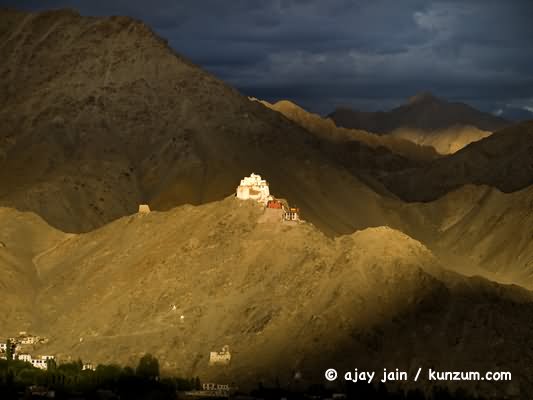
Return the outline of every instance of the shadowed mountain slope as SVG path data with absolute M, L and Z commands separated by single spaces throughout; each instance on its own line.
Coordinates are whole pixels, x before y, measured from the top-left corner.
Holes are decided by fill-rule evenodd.
M 432 147 L 415 144 L 412 140 L 408 140 L 389 136 L 379 136 L 362 130 L 337 127 L 331 119 L 326 119 L 316 114 L 308 112 L 292 102 L 285 100 L 271 104 L 265 101 L 259 101 L 266 106 L 281 113 L 291 120 L 297 123 L 321 139 L 338 144 L 345 144 L 348 142 L 358 141 L 374 149 L 382 147 L 409 160 L 418 161 L 428 161 L 437 158 L 438 155 Z M 381 156 L 387 153 L 375 151 L 372 156 L 379 164 Z M 339 149 L 343 146 L 337 146 Z M 392 158 L 392 154 L 388 157 Z
M 149 203 L 153 209 L 167 209 L 182 203 L 198 204 L 222 198 L 232 193 L 239 179 L 253 171 L 266 176 L 278 194 L 300 207 L 307 219 L 328 233 L 345 233 L 370 226 L 391 225 L 402 217 L 391 210 L 392 217 L 381 212 L 390 202 L 388 191 L 382 186 L 408 200 L 423 200 L 437 197 L 457 186 L 433 182 L 412 198 L 405 194 L 406 187 L 396 187 L 393 181 L 398 175 L 403 183 L 418 164 L 381 146 L 354 141 L 342 145 L 326 143 L 278 113 L 248 99 L 175 53 L 143 23 L 124 17 L 96 18 L 84 17 L 67 10 L 31 14 L 3 10 L 0 25 L 0 55 L 4 62 L 0 64 L 0 205 L 34 211 L 55 227 L 72 232 L 88 231 L 136 210 L 139 203 Z M 526 169 L 514 184 L 467 174 L 456 184 L 487 183 L 508 191 L 528 182 Z
M 433 147 L 439 154 L 445 155 L 455 153 L 469 144 L 483 139 L 491 135 L 493 132 L 484 131 L 472 126 L 456 126 L 442 130 L 433 131 L 429 134 L 423 131 L 409 128 L 396 130 L 385 137 L 394 137 L 404 139 L 420 145 Z
M 512 371 L 512 382 L 464 382 L 464 389 L 493 396 L 522 398 L 533 392 L 530 333 L 533 328 L 533 294 L 524 288 L 490 282 L 486 278 L 533 288 L 533 159 L 532 123 L 511 126 L 444 158 L 418 158 L 409 153 L 419 147 L 388 136 L 384 139 L 326 127 L 331 124 L 296 110 L 294 121 L 245 97 L 176 54 L 143 23 L 124 17 L 92 18 L 65 11 L 30 14 L 2 10 L 0 26 L 0 202 L 0 240 L 0 325 L 8 332 L 27 330 L 52 338 L 38 353 L 91 360 L 132 363 L 147 351 L 159 357 L 163 370 L 187 376 L 200 375 L 203 381 L 276 382 L 289 383 L 297 370 L 307 381 L 323 382 L 324 368 L 399 368 L 414 372 L 419 366 L 443 370 Z M 263 220 L 263 209 L 254 202 L 241 202 L 232 196 L 240 179 L 253 171 L 268 179 L 272 193 L 301 208 L 301 216 L 310 223 L 291 225 Z M 228 368 L 208 367 L 209 353 L 229 344 L 233 360 Z M 139 203 L 147 203 L 158 212 L 135 214 Z M 68 231 L 86 233 L 66 234 L 49 225 Z
M 533 290 L 533 185 L 514 193 L 503 193 L 491 187 L 467 185 L 449 193 L 435 201 L 427 203 L 411 203 L 406 206 L 419 212 L 418 229 L 409 231 L 411 235 L 423 241 L 446 267 L 467 275 L 480 275 L 499 282 L 519 284 Z
M 413 373 L 420 366 L 449 370 L 486 370 L 488 365 L 513 372 L 512 383 L 464 385 L 468 390 L 497 395 L 527 393 L 531 388 L 530 360 L 533 356 L 527 343 L 533 309 L 533 294 L 517 287 L 497 285 L 479 278 L 467 278 L 441 269 L 438 261 L 426 247 L 402 233 L 386 227 L 368 229 L 334 239 L 327 238 L 309 224 L 292 226 L 279 223 L 261 223 L 262 208 L 255 203 L 228 199 L 196 207 L 183 206 L 161 213 L 124 217 L 90 233 L 59 238 L 53 248 L 37 258 L 35 266 L 40 278 L 39 290 L 35 292 L 35 314 L 40 315 L 30 329 L 54 339 L 39 351 L 93 360 L 133 362 L 146 350 L 160 358 L 162 368 L 188 375 L 200 375 L 203 380 L 222 380 L 236 377 L 241 385 L 252 385 L 259 381 L 288 383 L 295 371 L 301 371 L 305 380 L 322 380 L 325 368 L 352 369 L 355 355 L 359 368 L 401 368 Z M 228 368 L 208 367 L 208 353 L 228 344 L 233 355 Z
M 511 192 L 533 185 L 533 121 L 516 124 L 497 132 L 482 140 L 469 145 L 452 155 L 438 159 L 423 167 L 393 173 L 381 178 L 387 188 L 407 201 L 428 201 L 433 200 L 454 189 L 466 184 L 488 185 L 499 189 L 505 192 Z
M 457 102 L 449 102 L 434 96 L 424 91 L 414 96 L 405 104 L 386 112 L 364 112 L 354 111 L 347 108 L 339 108 L 329 115 L 336 125 L 347 128 L 360 129 L 376 133 L 384 134 L 393 132 L 394 130 L 411 128 L 427 132 L 443 130 L 456 126 L 472 126 L 485 131 L 494 131 L 508 126 L 509 122 L 504 119 L 477 110 L 466 104 Z
M 143 23 L 124 17 L 99 18 L 83 17 L 69 10 L 29 14 L 3 10 L 1 19 L 0 112 L 0 204 L 36 212 L 53 225 L 67 231 L 87 231 L 136 210 L 139 203 L 148 203 L 154 208 L 165 209 L 181 203 L 202 203 L 227 196 L 241 177 L 253 171 L 263 173 L 278 189 L 278 195 L 290 198 L 312 218 L 319 203 L 328 201 L 320 192 L 322 180 L 327 181 L 328 195 L 343 199 L 347 190 L 357 197 L 374 195 L 352 177 L 346 177 L 335 164 L 319 153 L 317 141 L 309 133 L 280 115 L 248 99 L 176 54 Z

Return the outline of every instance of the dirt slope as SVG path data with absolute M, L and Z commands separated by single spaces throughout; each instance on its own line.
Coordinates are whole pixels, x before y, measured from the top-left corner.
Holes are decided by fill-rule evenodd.
M 469 185 L 448 194 L 434 202 L 411 205 L 424 215 L 425 220 L 423 226 L 429 229 L 424 233 L 420 233 L 421 240 L 437 255 L 444 265 L 464 274 L 482 275 L 489 279 L 505 283 L 514 283 L 533 289 L 533 186 L 513 193 L 503 193 L 496 189 L 484 186 L 473 186 Z
M 68 10 L 31 14 L 3 10 L 0 25 L 0 57 L 5 61 L 0 64 L 0 181 L 0 204 L 36 212 L 54 226 L 70 232 L 87 231 L 135 211 L 139 203 L 148 203 L 155 209 L 166 209 L 182 203 L 197 204 L 222 198 L 233 192 L 236 181 L 253 171 L 265 174 L 277 187 L 280 195 L 289 197 L 312 217 L 317 206 L 328 202 L 335 206 L 330 198 L 346 198 L 345 192 L 352 192 L 350 197 L 373 197 L 355 179 L 343 177 L 337 166 L 319 151 L 318 141 L 301 128 L 280 115 L 248 99 L 175 53 L 143 23 L 124 17 L 98 18 L 82 17 Z M 328 197 L 319 192 L 321 180 L 327 181 Z M 343 199 L 336 213 L 342 215 Z
M 0 290 L 2 294 L 2 300 L 0 304 L 0 325 L 3 331 L 2 335 L 6 334 L 6 331 L 17 332 L 26 328 L 34 322 L 36 305 L 35 298 L 40 288 L 40 280 L 35 265 L 35 260 L 38 255 L 52 248 L 55 244 L 64 240 L 69 236 L 50 227 L 40 218 L 32 213 L 24 213 L 11 209 L 0 207 Z
M 415 168 L 394 173 L 382 178 L 383 182 L 388 189 L 406 201 L 428 201 L 433 200 L 454 189 L 467 184 L 489 185 L 505 192 L 512 192 L 527 187 L 533 183 L 533 121 L 517 124 L 497 132 L 482 140 L 472 143 L 454 154 L 447 157 L 440 158 L 421 168 Z
M 355 140 L 340 145 L 328 144 L 281 115 L 248 99 L 175 53 L 143 23 L 124 17 L 98 18 L 84 17 L 67 10 L 31 14 L 3 10 L 0 25 L 0 57 L 6 61 L 0 64 L 0 205 L 34 211 L 55 227 L 71 232 L 88 231 L 115 219 L 135 212 L 139 203 L 149 203 L 153 209 L 167 209 L 183 203 L 199 204 L 223 198 L 233 192 L 236 181 L 253 171 L 267 177 L 280 197 L 288 198 L 303 210 L 309 220 L 328 233 L 346 233 L 365 227 L 387 225 L 398 227 L 382 210 L 389 208 L 391 192 L 407 200 L 425 200 L 437 198 L 461 184 L 486 183 L 506 191 L 519 189 L 530 183 L 528 166 L 518 168 L 516 176 L 509 180 L 505 162 L 488 171 L 484 156 L 474 152 L 473 159 L 466 161 L 474 172 L 457 173 L 457 163 L 437 160 L 428 168 L 415 169 L 412 161 L 383 147 L 373 147 Z M 505 154 L 499 154 L 499 145 L 491 148 L 497 161 L 518 146 L 523 153 L 528 147 L 521 142 L 511 140 Z M 440 175 L 450 177 L 449 182 L 440 183 Z M 393 220 L 401 219 L 401 215 L 392 215 Z
M 472 126 L 458 126 L 436 131 L 428 132 L 412 129 L 401 129 L 393 131 L 390 136 L 404 139 L 420 145 L 433 147 L 439 153 L 444 155 L 448 154 L 452 154 L 463 148 L 469 144 L 480 140 L 490 136 L 492 132 L 481 130 Z
M 272 104 L 265 101 L 259 101 L 266 106 L 281 113 L 293 121 L 297 123 L 320 138 L 332 142 L 345 144 L 347 142 L 357 141 L 365 144 L 372 148 L 384 147 L 394 153 L 402 156 L 410 160 L 419 161 L 427 161 L 439 157 L 431 147 L 423 145 L 413 144 L 413 140 L 405 140 L 391 136 L 379 136 L 362 130 L 337 127 L 331 119 L 326 119 L 316 114 L 308 112 L 292 102 L 286 100 L 282 100 Z M 384 153 L 374 152 L 373 157 L 379 159 Z
M 42 285 L 37 297 L 38 313 L 43 317 L 31 328 L 55 338 L 43 351 L 101 361 L 118 360 L 131 363 L 144 351 L 153 351 L 161 360 L 164 368 L 199 375 L 204 379 L 227 379 L 228 374 L 245 384 L 262 379 L 273 382 L 276 377 L 287 383 L 295 371 L 301 371 L 306 379 L 321 379 L 325 367 L 352 368 L 355 354 L 358 366 L 414 369 L 418 366 L 485 370 L 494 365 L 514 373 L 512 384 L 479 385 L 479 390 L 502 394 L 531 390 L 529 349 L 526 345 L 533 308 L 532 294 L 516 287 L 500 286 L 478 278 L 469 279 L 440 269 L 438 261 L 426 247 L 402 233 L 385 227 L 368 229 L 334 239 L 326 237 L 309 224 L 293 226 L 258 222 L 263 211 L 254 202 L 243 202 L 232 198 L 196 207 L 184 206 L 162 213 L 125 217 L 90 233 L 71 237 L 40 257 L 36 265 Z M 234 356 L 229 368 L 207 367 L 208 353 L 225 345 L 229 345 Z

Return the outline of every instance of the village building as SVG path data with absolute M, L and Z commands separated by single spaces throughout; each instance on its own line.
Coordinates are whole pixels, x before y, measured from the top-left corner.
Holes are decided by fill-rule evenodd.
M 243 200 L 255 200 L 264 205 L 266 205 L 269 200 L 272 200 L 272 196 L 270 196 L 269 186 L 267 181 L 261 178 L 261 176 L 254 173 L 252 173 L 249 177 L 245 177 L 241 180 L 240 184 L 237 188 L 236 193 L 236 198 Z
M 280 200 L 276 199 L 273 199 L 268 201 L 266 207 L 270 209 L 278 209 L 285 210 L 285 206 Z
M 16 357 L 18 357 L 18 360 L 26 362 L 32 362 L 32 358 L 30 354 L 20 354 Z
M 290 207 L 285 213 L 284 215 L 284 219 L 287 221 L 298 221 L 300 220 L 299 215 L 299 208 Z
M 209 365 L 226 365 L 230 363 L 231 358 L 231 354 L 229 350 L 229 347 L 230 346 L 226 345 L 222 348 L 222 352 L 210 352 Z
M 92 363 L 88 362 L 86 363 L 84 363 L 82 367 L 82 370 L 90 370 L 95 371 L 96 369 L 96 368 Z
M 29 362 L 36 368 L 43 369 L 48 369 L 48 360 L 55 360 L 55 356 L 43 356 L 36 358 L 34 358 L 28 354 L 26 354 L 22 355 L 26 357 L 24 361 Z M 20 360 L 20 355 L 19 358 Z
M 27 336 L 23 337 L 22 337 L 19 342 L 20 344 L 25 345 L 31 345 L 39 343 L 39 337 L 30 335 Z

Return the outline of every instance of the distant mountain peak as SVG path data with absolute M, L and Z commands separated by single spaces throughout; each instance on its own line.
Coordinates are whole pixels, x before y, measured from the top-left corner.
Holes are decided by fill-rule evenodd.
M 476 127 L 480 130 L 493 132 L 509 125 L 508 121 L 495 115 L 480 111 L 465 103 L 450 101 L 435 96 L 427 91 L 423 91 L 409 98 L 404 104 L 385 112 L 361 112 L 338 108 L 329 116 L 337 126 L 353 129 L 359 129 L 380 134 L 390 133 L 399 129 L 417 129 L 428 133 L 460 126 Z
M 441 100 L 434 96 L 431 92 L 427 91 L 423 91 L 409 98 L 407 104 L 411 105 L 424 103 L 435 102 L 441 101 Z

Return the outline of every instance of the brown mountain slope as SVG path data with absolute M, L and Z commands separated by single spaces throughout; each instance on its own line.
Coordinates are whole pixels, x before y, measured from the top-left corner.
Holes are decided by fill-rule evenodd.
M 401 368 L 413 372 L 418 366 L 457 370 L 510 370 L 514 374 L 512 383 L 463 385 L 468 389 L 497 395 L 528 393 L 532 388 L 530 369 L 531 354 L 527 343 L 533 306 L 532 293 L 513 287 L 500 286 L 477 278 L 468 279 L 440 269 L 434 256 L 420 243 L 401 233 L 385 227 L 364 230 L 334 239 L 327 238 L 308 224 L 293 226 L 259 222 L 262 211 L 255 203 L 230 198 L 198 207 L 184 206 L 162 213 L 125 217 L 90 233 L 72 236 L 38 258 L 36 265 L 42 283 L 36 299 L 36 312 L 42 317 L 30 328 L 53 339 L 39 351 L 100 361 L 132 362 L 143 352 L 150 351 L 159 357 L 164 369 L 178 370 L 184 374 L 199 374 L 203 380 L 237 378 L 240 384 L 255 384 L 259 378 L 271 383 L 277 377 L 285 384 L 295 371 L 301 371 L 306 380 L 322 380 L 325 368 L 352 369 L 355 356 L 359 368 Z M 208 353 L 228 344 L 233 356 L 230 368 L 207 367 Z
M 328 202 L 330 196 L 345 198 L 344 192 L 353 191 L 352 196 L 372 198 L 372 193 L 341 171 L 317 150 L 317 141 L 305 131 L 278 114 L 248 99 L 177 55 L 143 23 L 122 17 L 102 18 L 81 17 L 72 11 L 58 11 L 34 14 L 2 11 L 0 34 L 1 41 L 0 92 L 0 168 L 0 204 L 35 211 L 53 225 L 68 231 L 86 231 L 126 214 L 134 212 L 141 201 L 161 210 L 181 203 L 200 203 L 227 196 L 241 177 L 253 171 L 262 171 L 279 189 L 277 193 L 290 198 L 313 218 L 318 204 Z M 328 197 L 319 192 L 321 181 L 328 181 Z
M 288 198 L 302 209 L 307 219 L 328 233 L 346 233 L 369 226 L 391 225 L 403 217 L 392 211 L 387 215 L 382 208 L 389 209 L 390 200 L 377 195 L 375 191 L 388 195 L 376 178 L 405 199 L 404 187 L 397 188 L 387 177 L 391 172 L 414 166 L 409 160 L 381 147 L 374 149 L 360 142 L 350 142 L 340 148 L 324 148 L 323 142 L 286 118 L 246 98 L 176 54 L 143 23 L 122 17 L 102 18 L 81 17 L 70 10 L 30 14 L 3 10 L 0 22 L 0 56 L 4 62 L 0 64 L 0 204 L 36 212 L 55 227 L 72 232 L 87 231 L 135 211 L 139 203 L 149 203 L 154 209 L 167 209 L 178 204 L 189 203 L 197 204 L 222 198 L 233 192 L 236 181 L 254 171 L 267 177 L 280 197 Z M 483 179 L 466 174 L 461 183 L 486 183 L 508 190 L 501 180 Z M 453 187 L 431 189 L 413 200 L 438 197 Z
M 426 161 L 434 159 L 438 157 L 435 151 L 432 147 L 422 145 L 414 144 L 412 140 L 407 140 L 390 136 L 379 136 L 362 130 L 337 127 L 331 119 L 326 119 L 316 114 L 308 112 L 290 101 L 283 100 L 272 104 L 265 101 L 259 101 L 266 106 L 281 113 L 293 121 L 297 123 L 320 138 L 337 143 L 344 143 L 352 141 L 358 141 L 367 145 L 372 148 L 385 147 L 394 153 L 415 161 Z M 378 152 L 376 157 L 380 157 Z
M 100 18 L 81 17 L 73 11 L 59 11 L 31 14 L 3 10 L 0 21 L 0 57 L 5 61 L 0 66 L 0 181 L 0 204 L 36 212 L 54 226 L 69 232 L 87 231 L 120 217 L 135 212 L 139 203 L 149 203 L 154 209 L 165 209 L 183 203 L 198 204 L 227 196 L 241 177 L 253 171 L 264 174 L 276 188 L 278 196 L 289 198 L 304 211 L 307 218 L 328 232 L 349 232 L 353 229 L 388 224 L 380 209 L 378 196 L 339 166 L 337 158 L 323 154 L 319 140 L 282 116 L 248 99 L 179 56 L 141 22 L 122 17 Z M 353 174 L 357 169 L 396 170 L 410 165 L 406 159 L 392 156 L 388 150 L 381 148 L 379 162 L 375 160 L 374 151 L 364 144 L 355 143 L 341 153 Z M 355 210 L 351 202 L 359 198 L 360 206 Z
M 53 248 L 54 245 L 65 239 L 68 236 L 50 227 L 40 218 L 32 213 L 24 213 L 11 209 L 0 207 L 0 290 L 2 294 L 2 301 L 0 301 L 0 325 L 5 334 L 5 330 L 25 330 L 34 320 L 36 307 L 35 298 L 40 288 L 39 276 L 35 267 L 35 260 L 38 255 Z
M 515 283 L 533 290 L 533 185 L 514 193 L 503 193 L 496 189 L 485 186 L 468 185 L 449 193 L 433 202 L 425 203 L 411 203 L 407 207 L 415 210 L 420 217 L 417 228 L 410 231 L 410 235 L 418 238 L 437 255 L 442 264 L 463 274 L 472 275 L 480 275 L 492 280 L 505 283 Z
M 427 132 L 443 130 L 457 126 L 473 126 L 481 130 L 490 131 L 498 130 L 508 126 L 509 122 L 501 118 L 477 110 L 463 103 L 445 101 L 426 92 L 422 92 L 414 96 L 405 104 L 386 112 L 363 112 L 355 111 L 345 108 L 339 108 L 329 115 L 336 125 L 347 128 L 358 129 L 384 134 L 393 132 L 394 130 L 410 128 Z
M 388 189 L 408 201 L 427 201 L 435 199 L 455 188 L 469 183 L 490 185 L 506 192 L 515 191 L 533 184 L 533 122 L 529 121 L 515 125 L 497 132 L 487 138 L 471 144 L 452 155 L 435 160 L 425 167 L 402 171 L 382 177 L 382 181 Z
M 420 145 L 433 147 L 437 152 L 444 155 L 448 154 L 452 154 L 463 148 L 469 144 L 480 140 L 490 136 L 492 132 L 481 130 L 472 126 L 457 126 L 441 130 L 433 131 L 429 134 L 426 132 L 409 128 L 405 129 L 399 129 L 392 132 L 389 136 L 405 139 Z

